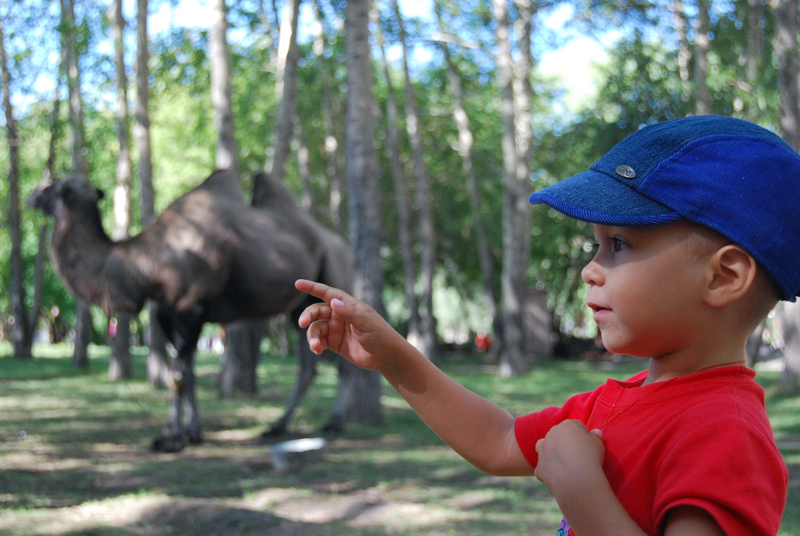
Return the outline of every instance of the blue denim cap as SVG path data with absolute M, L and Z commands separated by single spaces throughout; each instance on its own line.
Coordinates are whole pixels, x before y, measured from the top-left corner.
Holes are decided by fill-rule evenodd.
M 800 291 L 800 155 L 777 135 L 748 121 L 718 116 L 694 116 L 647 126 L 624 139 L 584 172 L 530 195 L 531 204 L 545 204 L 571 217 L 593 223 L 618 226 L 641 226 L 686 220 L 712 228 L 747 250 L 770 274 L 780 289 L 783 299 L 793 301 Z

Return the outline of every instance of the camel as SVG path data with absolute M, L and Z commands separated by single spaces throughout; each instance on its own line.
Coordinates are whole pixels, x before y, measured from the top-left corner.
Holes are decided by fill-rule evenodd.
M 85 179 L 71 177 L 38 189 L 29 198 L 29 205 L 55 218 L 51 254 L 55 267 L 69 289 L 83 299 L 109 311 L 138 313 L 148 298 L 160 304 L 157 320 L 177 352 L 170 368 L 174 390 L 166 424 L 151 446 L 159 452 L 178 452 L 188 444 L 202 443 L 202 428 L 195 396 L 194 354 L 203 324 L 261 319 L 288 312 L 295 321 L 309 300 L 293 286 L 297 278 L 316 279 L 347 290 L 351 287 L 352 262 L 349 248 L 342 238 L 321 226 L 299 208 L 288 188 L 263 172 L 254 176 L 253 201 L 249 206 L 240 192 L 238 175 L 230 170 L 217 170 L 192 190 L 177 199 L 137 236 L 115 242 L 103 230 L 98 204 L 104 194 Z M 282 416 L 261 438 L 275 437 L 286 431 L 289 420 L 315 376 L 318 357 L 308 347 L 304 332 L 298 338 L 300 364 L 297 382 Z M 342 429 L 342 381 L 327 429 Z M 340 376 L 346 364 L 337 356 Z

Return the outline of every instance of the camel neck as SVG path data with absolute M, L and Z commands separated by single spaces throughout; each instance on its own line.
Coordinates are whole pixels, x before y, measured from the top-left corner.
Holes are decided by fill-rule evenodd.
M 72 292 L 83 299 L 108 311 L 138 312 L 144 301 L 139 292 L 122 292 L 122 287 L 130 287 L 138 278 L 135 273 L 136 265 L 119 258 L 125 246 L 110 239 L 99 224 L 99 219 L 94 225 L 90 220 L 85 222 L 66 222 L 54 228 L 52 255 L 58 270 Z

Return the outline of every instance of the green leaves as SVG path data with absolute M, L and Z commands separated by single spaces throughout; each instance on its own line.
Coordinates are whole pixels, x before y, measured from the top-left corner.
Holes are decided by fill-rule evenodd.
M 645 124 L 685 115 L 693 109 L 693 84 L 682 82 L 671 1 L 615 3 L 609 1 L 572 2 L 574 16 L 558 31 L 548 27 L 546 18 L 567 2 L 541 7 L 535 18 L 534 52 L 537 61 L 565 40 L 567 34 L 605 35 L 609 54 L 597 97 L 575 116 L 565 117 L 554 104 L 564 90 L 558 83 L 534 74 L 532 173 L 530 192 L 583 170 L 625 136 Z M 451 290 L 479 304 L 481 293 L 480 273 L 461 157 L 456 150 L 457 131 L 451 113 L 453 97 L 440 44 L 430 40 L 440 28 L 428 13 L 408 13 L 407 28 L 414 53 L 411 68 L 421 123 L 426 162 L 430 171 L 437 250 L 437 284 L 453 304 Z M 157 212 L 212 171 L 216 138 L 209 88 L 208 39 L 206 29 L 182 27 L 178 19 L 171 33 L 154 36 L 151 45 L 151 116 Z M 482 210 L 498 274 L 501 258 L 502 172 L 501 125 L 494 62 L 494 32 L 486 2 L 437 0 L 447 38 L 463 84 L 466 111 L 473 131 L 474 166 L 482 197 Z M 59 48 L 58 5 L 40 0 L 12 0 L 2 7 L 12 71 L 12 87 L 22 143 L 22 196 L 26 196 L 40 180 L 47 156 L 54 84 L 56 80 Z M 778 100 L 771 48 L 774 20 L 767 6 L 754 16 L 744 0 L 714 6 L 711 22 L 708 80 L 715 113 L 745 117 L 769 126 L 777 123 Z M 333 137 L 343 149 L 345 102 L 344 36 L 339 26 L 343 12 L 340 1 L 320 5 L 322 34 L 316 49 L 307 31 L 302 29 L 298 97 L 299 140 L 308 152 L 310 194 L 322 220 L 327 222 L 333 169 L 328 151 Z M 276 106 L 275 87 L 276 15 L 269 4 L 242 0 L 231 7 L 232 83 L 239 161 L 245 179 L 264 166 L 272 135 Z M 106 9 L 95 2 L 80 2 L 77 14 L 84 84 L 90 180 L 110 194 L 114 181 L 116 149 L 115 120 L 112 113 L 113 70 L 110 61 L 110 36 L 99 13 Z M 531 207 L 532 248 L 526 284 L 549 289 L 558 324 L 581 327 L 583 311 L 579 271 L 590 255 L 583 248 L 587 227 L 542 207 Z M 382 209 L 387 295 L 402 296 L 402 269 L 397 253 L 397 224 L 388 162 L 383 162 Z M 38 229 L 44 220 L 23 209 L 24 251 L 27 266 L 32 266 Z M 64 314 L 71 314 L 70 297 L 52 273 L 48 271 L 44 306 L 59 305 Z M 286 182 L 299 194 L 304 187 L 296 157 L 289 160 Z M 0 282 L 6 277 L 10 237 L 0 227 Z M 63 130 L 55 165 L 61 175 L 69 168 L 68 147 Z M 379 110 L 385 110 L 388 89 L 382 75 L 374 78 Z M 7 168 L 8 150 L 6 136 L 0 137 L 0 169 Z M 379 123 L 375 143 L 383 160 L 384 127 Z M 134 179 L 134 232 L 138 227 L 138 186 Z M 406 172 L 410 177 L 408 140 L 401 136 Z M 0 317 L 8 315 L 8 295 L 0 293 Z M 689 13 L 687 41 L 691 52 L 694 13 Z M 754 65 L 748 65 L 748 47 L 758 42 Z M 0 215 L 5 213 L 7 189 L 0 187 Z M 404 96 L 398 83 L 394 89 L 401 108 Z M 101 206 L 110 225 L 111 202 Z M 388 41 L 392 41 L 391 24 L 384 24 Z M 389 42 L 390 60 L 400 72 Z M 66 106 L 61 106 L 61 122 L 66 118 Z M 134 19 L 128 13 L 130 38 Z

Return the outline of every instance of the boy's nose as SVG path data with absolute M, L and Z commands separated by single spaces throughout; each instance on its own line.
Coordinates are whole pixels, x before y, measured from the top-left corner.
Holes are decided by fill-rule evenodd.
M 594 285 L 601 286 L 604 282 L 604 276 L 601 268 L 594 258 L 582 269 L 581 276 L 583 281 L 590 285 Z

